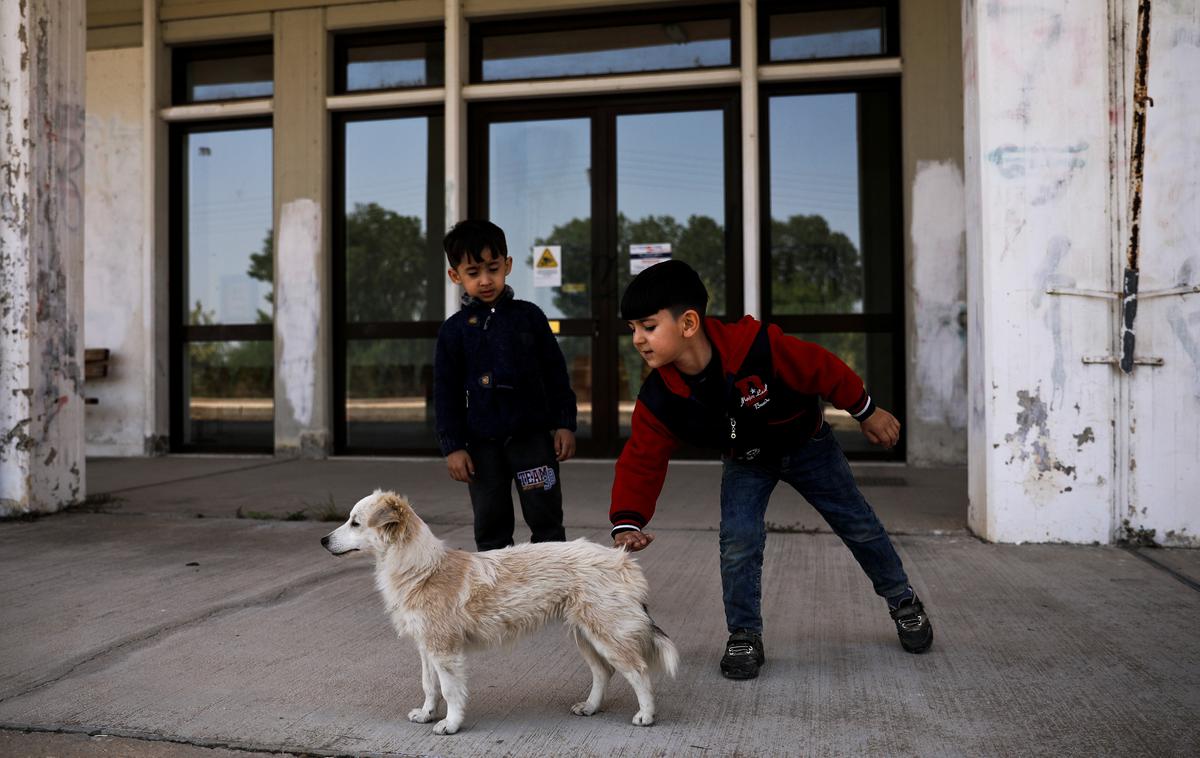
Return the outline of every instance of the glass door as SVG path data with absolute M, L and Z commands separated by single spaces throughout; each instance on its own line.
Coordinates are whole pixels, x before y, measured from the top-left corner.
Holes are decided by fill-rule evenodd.
M 618 244 L 617 284 L 620 295 L 646 260 L 641 255 L 661 255 L 685 261 L 698 271 L 710 294 L 708 314 L 717 318 L 728 315 L 726 203 L 724 115 L 720 109 L 624 114 L 616 116 L 616 221 Z M 618 332 L 618 433 L 621 441 L 629 437 L 632 412 L 640 385 L 650 371 L 634 347 L 623 321 Z
M 335 446 L 339 453 L 436 452 L 432 391 L 434 346 L 444 313 L 444 285 L 447 265 L 441 247 L 444 210 L 443 141 L 444 123 L 439 109 L 339 114 L 334 123 L 338 178 L 334 224 Z
M 645 249 L 687 261 L 699 270 L 710 290 L 712 316 L 741 315 L 740 220 L 736 209 L 737 155 L 736 99 L 729 92 L 682 95 L 480 105 L 472 107 L 472 216 L 488 218 L 504 228 L 514 264 L 510 281 L 518 297 L 535 302 L 546 312 L 563 350 L 578 403 L 580 453 L 608 457 L 618 454 L 628 434 L 633 405 L 645 373 L 618 312 L 620 294 L 636 272 Z M 554 262 L 561 268 L 557 273 L 545 271 Z

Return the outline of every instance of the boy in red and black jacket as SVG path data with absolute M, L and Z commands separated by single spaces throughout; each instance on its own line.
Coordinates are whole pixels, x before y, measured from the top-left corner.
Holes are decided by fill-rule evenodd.
M 899 439 L 900 423 L 888 412 L 875 406 L 861 379 L 834 354 L 746 316 L 732 325 L 704 318 L 709 296 L 697 273 L 684 262 L 672 260 L 648 268 L 633 280 L 622 297 L 621 314 L 633 331 L 633 344 L 653 370 L 641 388 L 633 414 L 631 435 L 617 462 L 610 511 L 614 544 L 635 551 L 648 547 L 654 535 L 643 531 L 653 514 L 673 451 L 683 443 L 722 451 L 720 551 L 723 594 L 729 637 L 721 662 L 721 672 L 730 679 L 753 679 L 764 661 L 760 604 L 766 509 L 771 492 L 779 481 L 787 482 L 811 503 L 848 547 L 881 597 L 886 599 L 904 649 L 918 654 L 932 645 L 932 627 L 886 531 L 859 490 L 844 455 L 823 417 L 823 399 L 854 416 L 871 442 L 891 448 Z

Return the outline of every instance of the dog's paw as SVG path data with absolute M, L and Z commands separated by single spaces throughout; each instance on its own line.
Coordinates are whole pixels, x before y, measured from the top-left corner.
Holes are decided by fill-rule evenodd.
M 434 713 L 423 708 L 415 708 L 408 713 L 408 720 L 415 723 L 427 723 L 434 719 Z
M 654 715 L 651 711 L 639 710 L 633 717 L 632 722 L 634 725 L 643 726 L 651 726 L 654 722 Z
M 451 723 L 448 719 L 443 719 L 434 726 L 434 733 L 440 735 L 450 735 L 454 734 L 458 731 L 460 724 Z
M 572 713 L 579 716 L 591 716 L 599 710 L 598 706 L 593 706 L 587 701 L 581 701 L 574 704 L 571 708 Z

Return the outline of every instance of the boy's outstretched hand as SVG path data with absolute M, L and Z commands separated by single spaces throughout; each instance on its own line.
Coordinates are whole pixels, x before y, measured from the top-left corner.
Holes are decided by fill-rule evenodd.
M 449 454 L 446 458 L 447 467 L 451 478 L 457 481 L 468 483 L 472 480 L 475 472 L 473 462 L 466 450 L 460 449 Z
M 899 440 L 900 424 L 894 416 L 882 408 L 877 408 L 867 419 L 862 422 L 861 427 L 863 433 L 871 443 L 882 446 L 889 449 L 895 446 Z
M 554 435 L 554 447 L 557 460 L 561 462 L 568 460 L 573 457 L 576 451 L 576 443 L 575 434 L 571 431 L 567 429 L 557 429 Z
M 633 552 L 640 551 L 649 545 L 654 539 L 654 534 L 633 530 L 627 530 L 618 533 L 613 539 L 614 547 L 625 547 L 628 551 Z

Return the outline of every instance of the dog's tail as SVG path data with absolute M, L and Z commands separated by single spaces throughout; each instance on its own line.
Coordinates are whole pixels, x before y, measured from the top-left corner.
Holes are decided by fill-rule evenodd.
M 651 627 L 651 636 L 647 659 L 652 669 L 667 672 L 671 677 L 675 677 L 679 661 L 679 653 L 673 642 L 669 637 L 653 620 L 649 615 L 648 609 L 643 606 Z

